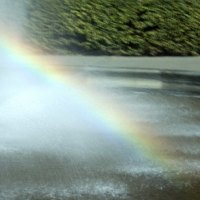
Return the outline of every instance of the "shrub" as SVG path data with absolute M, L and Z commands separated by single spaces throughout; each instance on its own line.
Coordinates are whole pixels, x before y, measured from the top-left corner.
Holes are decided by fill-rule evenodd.
M 27 37 L 31 43 L 50 53 L 70 52 L 75 53 L 101 55 L 116 55 L 135 56 L 148 55 L 152 56 L 161 55 L 200 55 L 200 42 L 199 38 L 200 34 L 200 5 L 198 0 L 176 0 L 172 1 L 166 0 L 79 0 L 26 0 L 27 16 L 27 22 L 25 25 L 27 32 Z

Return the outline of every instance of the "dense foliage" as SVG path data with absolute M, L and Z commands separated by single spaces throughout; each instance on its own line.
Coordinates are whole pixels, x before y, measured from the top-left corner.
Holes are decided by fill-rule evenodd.
M 200 55 L 200 1 L 198 0 L 107 0 L 25 0 L 27 12 L 27 20 L 26 27 L 30 42 L 48 52 L 52 52 L 63 53 L 68 52 L 88 54 L 111 55 L 125 55 L 129 56 L 152 55 Z

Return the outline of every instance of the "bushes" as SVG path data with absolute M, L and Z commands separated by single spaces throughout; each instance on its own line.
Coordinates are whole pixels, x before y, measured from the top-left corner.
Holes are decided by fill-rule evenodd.
M 135 56 L 148 55 L 152 56 L 157 55 L 200 55 L 200 21 L 200 1 L 196 0 L 176 0 L 172 1 L 166 0 L 41 0 L 26 0 L 27 16 L 27 22 L 26 27 L 27 33 L 27 37 L 31 43 L 50 53 L 63 53 L 68 52 L 86 54 Z

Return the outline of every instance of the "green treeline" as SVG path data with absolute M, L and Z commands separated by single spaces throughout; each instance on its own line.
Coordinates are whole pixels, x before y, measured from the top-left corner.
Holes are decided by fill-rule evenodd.
M 148 55 L 152 56 L 159 55 L 200 55 L 200 0 L 25 0 L 26 8 L 26 28 L 28 41 L 32 44 L 50 53 L 75 53 L 101 55 L 116 55 L 133 56 Z

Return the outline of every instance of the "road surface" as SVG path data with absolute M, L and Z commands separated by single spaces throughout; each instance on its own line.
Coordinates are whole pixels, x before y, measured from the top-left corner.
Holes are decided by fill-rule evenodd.
M 2 59 L 0 71 L 0 199 L 4 200 L 29 200 L 96 199 L 146 199 L 150 200 L 199 199 L 200 174 L 200 75 L 199 58 L 119 58 L 113 57 L 109 58 L 101 57 L 56 57 L 44 56 L 43 59 L 47 57 L 53 59 L 55 67 L 77 80 L 83 87 L 71 88 L 67 85 L 45 79 L 44 75 L 19 66 Z M 110 126 L 104 122 L 110 117 L 113 121 L 113 116 L 103 116 L 101 109 L 91 109 L 86 95 L 95 102 L 101 103 L 97 97 L 99 95 L 104 98 L 105 105 L 107 100 L 120 107 L 120 111 L 115 112 L 119 119 L 121 114 L 129 116 L 132 122 L 138 126 L 137 130 L 143 131 L 148 136 L 157 140 L 152 142 L 159 146 L 160 152 L 153 152 L 151 156 L 143 152 L 145 138 L 140 138 L 142 142 L 137 145 L 134 140 L 123 137 L 123 131 L 118 130 L 121 126 L 117 124 Z M 146 137 L 146 145 L 151 147 L 151 141 Z M 86 91 L 76 91 L 86 87 Z M 91 88 L 97 95 L 91 93 Z M 117 128 L 116 134 L 113 128 Z M 102 114 L 100 118 L 98 112 Z

